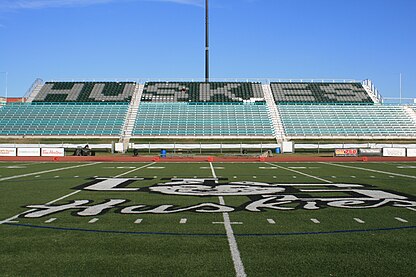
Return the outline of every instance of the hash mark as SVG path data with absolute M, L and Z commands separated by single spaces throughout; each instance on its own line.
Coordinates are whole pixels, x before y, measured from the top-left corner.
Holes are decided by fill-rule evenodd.
M 355 221 L 361 224 L 364 224 L 366 222 L 364 221 L 359 218 L 354 218 Z
M 311 218 L 311 221 L 316 224 L 319 224 L 321 222 L 317 219 L 313 218 Z
M 133 223 L 138 224 L 139 224 L 144 220 L 142 219 L 138 219 Z
M 185 224 L 187 221 L 187 219 L 186 218 L 182 218 L 179 223 L 181 224 Z
M 100 219 L 96 218 L 91 219 L 88 223 L 94 223 L 98 221 Z
M 404 219 L 399 217 L 395 217 L 396 220 L 404 223 L 408 223 L 408 221 Z
M 51 218 L 47 220 L 46 219 L 45 223 L 51 223 L 57 219 L 58 218 Z
M 276 224 L 275 220 L 271 219 L 267 219 L 268 223 L 272 224 Z

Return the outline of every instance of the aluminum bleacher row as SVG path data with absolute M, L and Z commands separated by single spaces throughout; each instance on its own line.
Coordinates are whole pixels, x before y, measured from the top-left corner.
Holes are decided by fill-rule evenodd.
M 282 82 L 265 85 L 249 82 L 148 82 L 143 87 L 134 82 L 47 82 L 39 86 L 32 103 L 9 104 L 0 108 L 0 136 L 83 136 L 140 137 L 230 137 L 247 138 L 260 137 L 264 138 L 283 137 L 288 139 L 305 138 L 416 138 L 416 107 L 382 105 L 374 103 L 365 88 L 359 83 L 294 83 Z
M 38 136 L 119 136 L 123 125 L 128 108 L 128 103 L 29 103 L 13 104 L 7 105 L 0 110 L 0 135 L 15 136 L 31 135 Z
M 146 136 L 266 136 L 273 137 L 274 133 L 269 116 L 267 107 L 265 103 L 251 104 L 246 103 L 242 104 L 215 104 L 207 105 L 181 102 L 171 103 L 156 103 L 142 102 L 139 108 L 139 113 L 135 123 L 133 135 Z
M 383 137 L 416 137 L 416 122 L 405 110 L 402 106 L 376 105 L 320 105 L 322 104 L 307 105 L 279 104 L 278 108 L 282 121 L 286 135 L 293 138 L 300 137 Z
M 138 113 L 133 131 L 133 136 L 231 136 L 236 137 L 247 136 L 251 137 L 262 136 L 274 137 L 274 133 L 267 105 L 265 103 L 261 83 L 223 82 L 212 82 L 208 83 L 194 82 L 153 82 L 145 84 Z

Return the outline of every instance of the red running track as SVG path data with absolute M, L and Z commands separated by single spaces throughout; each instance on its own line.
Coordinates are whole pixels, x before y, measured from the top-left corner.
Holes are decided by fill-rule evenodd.
M 243 162 L 321 162 L 416 162 L 416 157 L 324 157 L 302 156 L 297 156 L 283 155 L 281 156 L 267 158 L 255 157 L 220 157 L 206 156 L 184 157 L 173 157 L 161 158 L 157 156 L 140 156 L 136 157 L 128 156 L 92 156 L 82 157 L 76 156 L 54 157 L 0 157 L 0 161 L 17 162 L 99 162 Z

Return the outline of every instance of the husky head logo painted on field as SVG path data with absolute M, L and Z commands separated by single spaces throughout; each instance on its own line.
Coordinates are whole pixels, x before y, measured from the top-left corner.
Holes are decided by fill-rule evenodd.
M 247 181 L 233 182 L 228 182 L 224 179 L 210 178 L 172 178 L 163 183 L 147 186 L 139 185 L 143 181 L 151 179 L 139 178 L 96 178 L 92 181 L 76 189 L 95 192 L 156 193 L 167 195 L 196 196 L 202 197 L 225 196 L 246 196 L 249 201 L 243 201 L 240 205 L 232 206 L 226 205 L 221 201 L 204 201 L 200 203 L 188 206 L 179 206 L 175 204 L 160 203 L 155 206 L 142 203 L 135 205 L 125 205 L 131 200 L 125 199 L 108 199 L 101 203 L 94 203 L 90 200 L 78 200 L 62 205 L 30 205 L 25 207 L 32 209 L 23 217 L 35 218 L 69 210 L 79 216 L 95 216 L 107 212 L 112 209 L 121 214 L 167 214 L 183 212 L 210 213 L 218 213 L 238 211 L 259 212 L 269 210 L 284 211 L 300 209 L 309 210 L 316 210 L 324 208 L 362 209 L 375 208 L 386 206 L 399 207 L 403 208 L 416 207 L 415 197 L 410 195 L 404 195 L 398 192 L 381 190 L 367 185 L 334 183 L 316 184 L 273 184 Z M 176 202 L 172 197 L 172 203 Z
M 274 194 L 283 192 L 285 189 L 276 185 L 271 185 L 266 183 L 242 181 L 243 182 L 232 182 L 224 184 L 219 184 L 217 178 L 209 179 L 179 179 L 175 178 L 170 180 L 172 182 L 161 183 L 156 186 L 150 187 L 149 190 L 153 192 L 158 192 L 163 194 L 178 195 L 207 196 L 238 196 L 259 195 Z

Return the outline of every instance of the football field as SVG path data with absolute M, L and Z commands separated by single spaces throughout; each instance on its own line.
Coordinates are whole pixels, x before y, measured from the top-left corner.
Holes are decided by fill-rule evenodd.
M 416 163 L 199 163 L 16 163 L 0 162 L 0 276 L 291 276 L 416 276 Z

